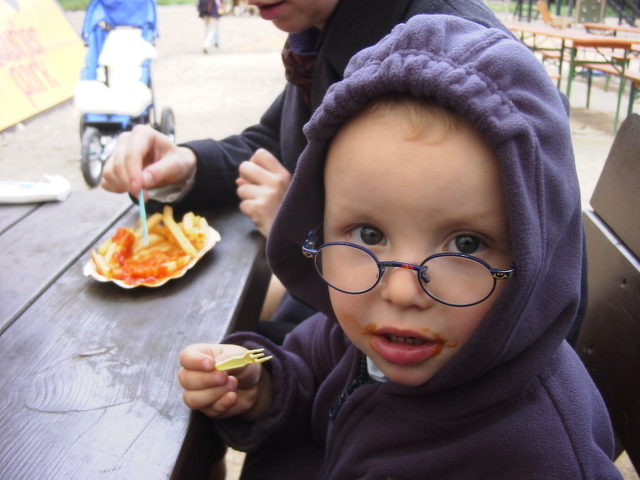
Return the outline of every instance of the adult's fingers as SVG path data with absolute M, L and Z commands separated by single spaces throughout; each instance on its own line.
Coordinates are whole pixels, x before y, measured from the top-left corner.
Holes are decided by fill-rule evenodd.
M 152 163 L 160 158 L 155 156 L 160 154 L 155 145 L 157 132 L 151 127 L 144 125 L 137 125 L 132 131 L 120 134 L 114 151 L 104 167 L 102 187 L 116 193 L 128 192 L 137 196 L 138 192 L 142 185 L 142 170 L 146 164 Z
M 124 164 L 131 132 L 124 132 L 119 136 L 113 153 L 104 165 L 101 183 L 101 187 L 106 190 L 116 193 L 126 193 L 129 189 L 130 183 L 127 171 Z
M 254 164 L 261 167 L 270 172 L 275 173 L 288 172 L 279 160 L 270 152 L 263 148 L 259 148 L 261 149 L 256 150 L 250 160 Z
M 141 186 L 145 189 L 158 188 L 172 184 L 183 184 L 192 176 L 196 168 L 196 157 L 192 150 L 185 147 L 179 147 L 171 146 L 161 158 L 143 169 L 141 179 Z
M 257 185 L 262 185 L 272 180 L 274 174 L 262 166 L 250 161 L 246 161 L 241 163 L 238 170 L 239 172 L 239 179 L 245 182 Z
M 265 188 L 259 185 L 252 183 L 245 183 L 237 187 L 237 194 L 240 200 L 248 200 L 261 199 L 266 196 Z
M 194 174 L 196 167 L 196 158 L 194 153 L 186 147 L 178 147 L 166 136 L 146 125 L 138 125 L 130 132 L 126 132 L 120 135 L 114 152 L 106 164 L 104 169 L 102 187 L 110 191 L 118 193 L 128 192 L 136 197 L 140 189 L 158 188 L 171 184 L 183 184 Z

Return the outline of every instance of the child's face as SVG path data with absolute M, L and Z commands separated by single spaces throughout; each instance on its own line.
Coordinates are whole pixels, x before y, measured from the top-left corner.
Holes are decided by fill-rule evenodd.
M 325 174 L 326 203 L 323 228 L 324 242 L 345 241 L 364 246 L 373 252 L 380 261 L 399 261 L 419 264 L 430 255 L 441 252 L 469 253 L 484 260 L 493 268 L 508 269 L 513 261 L 504 195 L 498 163 L 493 151 L 470 124 L 464 123 L 452 132 L 444 133 L 442 125 L 433 124 L 427 133 L 411 140 L 407 138 L 407 124 L 396 114 L 386 115 L 365 113 L 345 124 L 333 140 L 328 153 Z M 467 342 L 508 281 L 498 281 L 492 295 L 483 302 L 470 307 L 451 307 L 433 300 L 421 289 L 414 271 L 397 268 L 386 269 L 378 285 L 367 293 L 352 295 L 329 288 L 333 309 L 343 329 L 350 340 L 374 362 L 391 381 L 408 386 L 418 386 L 430 380 Z M 466 245 L 462 252 L 457 245 Z
M 308 29 L 314 26 L 322 30 L 326 22 L 340 0 L 249 0 L 249 4 L 257 7 L 262 18 L 273 22 L 276 27 L 281 30 L 288 33 L 298 33 Z

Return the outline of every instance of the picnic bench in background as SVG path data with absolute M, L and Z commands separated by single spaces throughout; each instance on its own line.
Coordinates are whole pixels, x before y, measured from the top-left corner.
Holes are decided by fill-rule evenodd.
M 625 449 L 636 470 L 640 471 L 640 181 L 640 116 L 632 113 L 620 126 L 590 202 L 592 209 L 586 208 L 583 213 L 587 246 L 589 294 L 587 311 L 575 347 L 607 404 L 618 443 L 618 453 Z
M 612 70 L 624 79 L 631 56 L 634 40 L 627 38 L 591 34 L 570 29 L 553 28 L 547 25 L 535 24 L 520 22 L 505 22 L 505 26 L 511 30 L 526 45 L 534 52 L 541 55 L 543 64 L 549 61 L 554 62 L 557 66 L 557 74 L 551 71 L 550 76 L 557 80 L 557 88 L 561 89 L 561 81 L 566 77 L 566 96 L 570 101 L 573 81 L 579 71 L 587 69 Z M 624 82 L 620 82 L 613 129 L 615 134 L 617 130 L 624 90 Z

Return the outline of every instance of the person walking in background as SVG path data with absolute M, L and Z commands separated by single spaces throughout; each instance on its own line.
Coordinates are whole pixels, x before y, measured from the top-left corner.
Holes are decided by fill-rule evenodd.
M 203 51 L 206 55 L 212 50 L 215 45 L 216 49 L 219 45 L 219 20 L 224 9 L 221 0 L 198 0 L 198 8 L 199 16 L 205 21 L 205 31 L 203 47 Z

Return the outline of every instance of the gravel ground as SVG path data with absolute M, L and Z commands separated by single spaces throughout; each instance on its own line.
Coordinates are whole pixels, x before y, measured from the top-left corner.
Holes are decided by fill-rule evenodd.
M 164 107 L 171 107 L 176 117 L 176 134 L 178 142 L 209 137 L 222 138 L 257 122 L 261 115 L 281 91 L 285 81 L 279 54 L 286 36 L 269 22 L 249 16 L 223 18 L 220 27 L 220 48 L 208 56 L 202 53 L 203 22 L 192 5 L 158 6 L 160 37 L 156 40 L 157 57 L 152 64 L 156 110 L 159 114 Z M 43 174 L 59 174 L 70 180 L 73 190 L 87 189 L 80 170 L 80 143 L 79 130 L 80 114 L 69 101 L 0 133 L 0 180 L 29 181 L 44 181 Z M 85 12 L 67 12 L 67 18 L 77 31 L 81 30 Z
M 201 46 L 204 24 L 190 4 L 158 7 L 160 37 L 156 42 L 157 56 L 152 65 L 157 112 L 170 106 L 176 115 L 177 142 L 209 137 L 221 138 L 256 122 L 284 85 L 280 51 L 286 37 L 270 23 L 252 16 L 224 17 L 221 22 L 221 47 L 210 55 L 203 54 Z M 81 174 L 79 160 L 80 148 L 79 127 L 80 115 L 70 101 L 0 133 L 0 180 L 41 181 L 44 174 L 59 174 L 70 180 L 73 190 L 87 189 Z M 580 77 L 573 85 L 571 121 L 578 172 L 583 192 L 583 202 L 587 205 L 612 141 L 613 110 L 615 103 L 615 85 L 605 93 L 596 78 L 593 89 L 591 109 L 582 108 L 586 97 L 586 83 Z M 68 12 L 67 17 L 77 31 L 81 30 L 85 12 Z
M 270 23 L 252 16 L 224 17 L 221 21 L 220 48 L 207 56 L 202 51 L 203 21 L 198 17 L 193 5 L 158 6 L 160 37 L 156 42 L 157 56 L 152 65 L 157 112 L 171 106 L 176 116 L 176 141 L 181 142 L 208 137 L 223 138 L 257 122 L 261 114 L 280 92 L 284 84 L 283 68 L 280 59 L 280 52 L 286 36 Z M 70 180 L 73 190 L 89 189 L 82 177 L 79 160 L 80 147 L 79 128 L 80 116 L 70 100 L 63 104 L 0 133 L 0 180 L 29 181 L 44 181 L 44 174 L 59 174 Z M 571 121 L 577 169 L 582 191 L 583 204 L 587 205 L 613 140 L 612 130 L 617 84 L 604 93 L 601 82 L 594 80 L 590 110 L 583 107 L 586 97 L 586 83 L 579 77 L 573 87 Z M 239 451 L 228 454 L 229 479 L 237 479 L 243 457 Z M 626 480 L 639 480 L 637 474 L 624 454 L 617 463 Z M 77 31 L 81 30 L 85 12 L 67 12 L 67 18 Z

